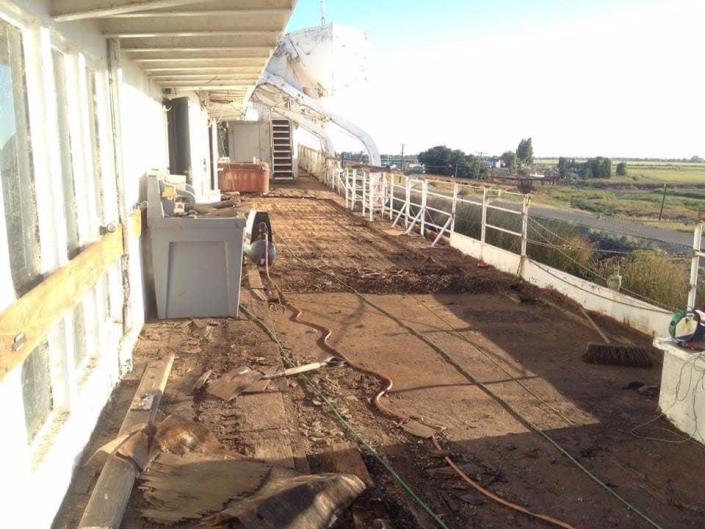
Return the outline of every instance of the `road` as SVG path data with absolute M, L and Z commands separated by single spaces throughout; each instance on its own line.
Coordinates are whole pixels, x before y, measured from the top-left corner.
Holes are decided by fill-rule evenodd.
M 656 227 L 638 222 L 625 220 L 612 217 L 599 217 L 572 209 L 563 209 L 539 205 L 532 205 L 530 209 L 530 216 L 536 218 L 573 223 L 615 235 L 635 237 L 644 240 L 653 241 L 668 246 L 675 251 L 687 253 L 693 242 L 693 235 L 690 233 Z M 521 206 L 514 203 L 503 202 L 502 206 L 520 211 Z

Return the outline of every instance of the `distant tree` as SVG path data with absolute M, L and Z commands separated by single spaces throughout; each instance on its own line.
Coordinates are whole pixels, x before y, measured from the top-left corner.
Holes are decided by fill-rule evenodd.
M 516 171 L 518 163 L 518 161 L 516 153 L 512 151 L 507 151 L 501 155 L 501 160 L 504 166 L 512 172 L 512 173 Z
M 595 157 L 587 160 L 582 167 L 582 176 L 585 178 L 610 178 L 612 175 L 612 161 L 610 158 L 602 157 Z
M 427 173 L 443 175 L 454 175 L 454 168 L 451 164 L 451 156 L 453 152 L 451 149 L 443 145 L 433 147 L 418 154 L 419 163 L 422 163 L 425 167 Z
M 623 161 L 617 164 L 616 168 L 616 172 L 617 176 L 626 176 L 628 172 L 627 167 L 627 163 Z
M 566 178 L 569 170 L 568 159 L 564 157 L 559 157 L 557 166 L 559 177 L 562 179 Z
M 532 138 L 527 138 L 521 140 L 516 150 L 516 155 L 520 163 L 526 165 L 530 165 L 533 161 L 533 153 Z
M 450 164 L 454 175 L 461 178 L 469 178 L 469 166 L 466 154 L 462 150 L 456 149 L 451 152 L 450 157 Z
M 468 177 L 470 178 L 483 180 L 489 178 L 489 170 L 483 159 L 479 156 L 475 156 L 471 154 L 466 156 L 466 161 L 468 169 Z

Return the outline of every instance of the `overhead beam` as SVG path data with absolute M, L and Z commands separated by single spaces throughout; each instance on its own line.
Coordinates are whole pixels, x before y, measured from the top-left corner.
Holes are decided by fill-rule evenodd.
M 228 47 L 224 48 L 210 47 L 205 48 L 166 48 L 134 49 L 122 50 L 126 53 L 135 61 L 142 59 L 169 59 L 174 57 L 189 58 L 260 58 L 267 59 L 272 51 L 270 47 Z
M 101 20 L 101 27 L 104 34 L 119 36 L 125 35 L 158 34 L 167 34 L 171 33 L 184 34 L 218 34 L 222 32 L 243 32 L 249 35 L 267 33 L 280 33 L 286 22 L 285 17 L 257 17 L 241 15 L 243 16 L 198 16 L 183 18 L 168 18 L 156 17 L 131 19 L 109 18 Z
M 205 72 L 207 73 L 183 73 L 161 74 L 153 74 L 148 77 L 156 81 L 163 80 L 173 80 L 177 81 L 182 80 L 189 80 L 194 81 L 215 79 L 225 81 L 241 81 L 246 82 L 258 80 L 258 76 L 250 74 L 215 74 Z
M 131 12 L 111 15 L 111 18 L 129 18 L 133 19 L 138 18 L 171 17 L 217 16 L 231 16 L 235 15 L 244 16 L 273 16 L 288 15 L 291 9 L 281 8 L 258 9 L 254 8 L 234 8 L 232 9 L 216 9 L 168 11 L 136 12 Z
M 145 30 L 140 31 L 130 27 L 115 31 L 104 31 L 105 38 L 119 38 L 123 39 L 144 38 L 148 38 L 152 39 L 156 38 L 179 37 L 177 38 L 194 37 L 236 36 L 248 37 L 253 36 L 259 36 L 277 38 L 280 32 L 274 30 L 216 30 L 210 31 L 206 29 L 200 30 L 151 31 Z
M 209 66 L 243 66 L 264 67 L 266 62 L 264 58 L 256 58 L 206 57 L 175 57 L 165 58 L 145 58 L 133 59 L 133 62 L 146 65 L 147 67 L 152 66 L 188 66 L 194 64 Z
M 235 94 L 244 96 L 248 91 L 248 87 L 244 85 L 229 85 L 207 84 L 190 84 L 178 85 L 170 84 L 168 85 L 160 85 L 166 88 L 172 88 L 184 91 L 227 91 Z
M 165 73 L 173 72 L 176 73 L 185 73 L 208 72 L 215 74 L 250 74 L 254 76 L 258 76 L 262 73 L 262 68 L 251 67 L 247 66 L 240 67 L 234 66 L 201 66 L 197 65 L 179 66 L 174 65 L 164 66 L 155 66 L 151 65 L 141 69 L 147 74 L 160 72 Z
M 277 45 L 279 33 L 275 32 L 267 32 L 263 34 L 245 34 L 239 32 L 214 35 L 208 32 L 202 32 L 197 35 L 193 35 L 187 38 L 183 37 L 163 36 L 142 38 L 133 36 L 125 39 L 121 42 L 121 51 L 126 52 L 143 49 L 160 49 L 171 48 L 176 49 L 209 48 L 248 47 L 265 47 L 271 50 Z
M 199 3 L 202 0 L 52 0 L 52 16 L 55 21 L 62 22 L 94 18 L 100 18 L 154 9 L 177 7 Z

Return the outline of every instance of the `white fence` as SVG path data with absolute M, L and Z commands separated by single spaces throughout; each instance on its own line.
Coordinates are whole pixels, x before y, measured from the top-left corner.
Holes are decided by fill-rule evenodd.
M 572 299 L 586 308 L 613 318 L 650 335 L 665 336 L 672 315 L 670 311 L 601 285 L 580 278 L 532 259 L 527 254 L 530 213 L 530 196 L 485 185 L 397 174 L 381 168 L 372 168 L 364 166 L 340 168 L 340 163 L 327 158 L 326 165 L 319 163 L 317 169 L 308 171 L 343 197 L 347 209 L 359 212 L 368 219 L 385 218 L 408 233 L 417 232 L 431 241 L 433 245 L 446 238 L 451 246 L 504 272 L 515 274 L 528 282 L 543 288 L 551 288 Z M 461 234 L 456 231 L 456 223 L 462 220 L 457 214 L 461 204 L 477 208 L 480 213 L 478 238 Z M 505 234 L 516 241 L 516 253 L 488 243 L 490 231 Z M 504 214 L 505 219 L 516 215 L 516 228 L 493 221 L 490 216 L 496 211 Z

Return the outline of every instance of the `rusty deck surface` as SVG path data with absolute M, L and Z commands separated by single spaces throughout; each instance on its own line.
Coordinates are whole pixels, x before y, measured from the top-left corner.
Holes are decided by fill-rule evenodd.
M 300 179 L 295 185 L 274 190 L 268 197 L 241 197 L 240 210 L 254 207 L 270 212 L 278 255 L 270 274 L 307 319 L 332 330 L 332 343 L 356 362 L 388 374 L 396 383 L 385 404 L 397 411 L 438 426 L 444 448 L 471 477 L 493 492 L 538 513 L 550 514 L 578 528 L 646 528 L 650 526 L 605 491 L 527 425 L 526 421 L 547 433 L 612 488 L 665 528 L 702 528 L 705 511 L 705 490 L 697 486 L 705 472 L 705 449 L 682 438 L 659 414 L 654 392 L 629 389 L 659 384 L 660 370 L 586 365 L 580 359 L 587 343 L 596 340 L 595 332 L 569 315 L 570 303 L 561 311 L 540 302 L 543 297 L 559 298 L 491 269 L 478 268 L 473 260 L 444 245 L 434 248 L 418 236 L 408 236 L 382 222 L 369 223 L 343 210 L 338 199 L 311 179 Z M 215 377 L 241 364 L 273 369 L 283 366 L 281 351 L 261 327 L 245 318 L 147 323 L 135 353 L 137 366 L 169 351 L 178 354 L 162 405 L 162 413 L 177 413 L 207 426 L 228 448 L 305 472 L 321 470 L 330 451 L 361 441 L 344 428 L 327 404 L 333 404 L 356 433 L 370 443 L 450 528 L 539 528 L 547 525 L 494 503 L 468 488 L 444 463 L 429 441 L 411 435 L 373 407 L 370 401 L 381 387 L 378 379 L 347 369 L 323 371 L 310 376 L 322 394 L 315 394 L 297 378 L 272 383 L 261 393 L 242 395 L 229 404 L 206 394 L 193 398 L 189 387 L 204 370 L 212 369 Z M 341 527 L 358 528 L 360 512 L 374 513 L 396 529 L 436 526 L 373 456 L 364 456 L 373 484 L 344 518 Z M 251 294 L 245 283 L 242 303 L 276 333 L 298 363 L 323 358 L 319 331 L 293 321 L 290 309 Z M 138 370 L 119 386 L 98 427 L 92 447 L 115 435 L 135 387 Z M 94 480 L 89 470 L 80 469 L 55 527 L 74 528 Z M 598 323 L 611 335 L 646 344 L 650 339 L 601 318 Z M 143 499 L 135 491 L 124 528 L 153 527 L 138 514 Z M 351 286 L 391 316 L 366 303 L 343 284 Z

